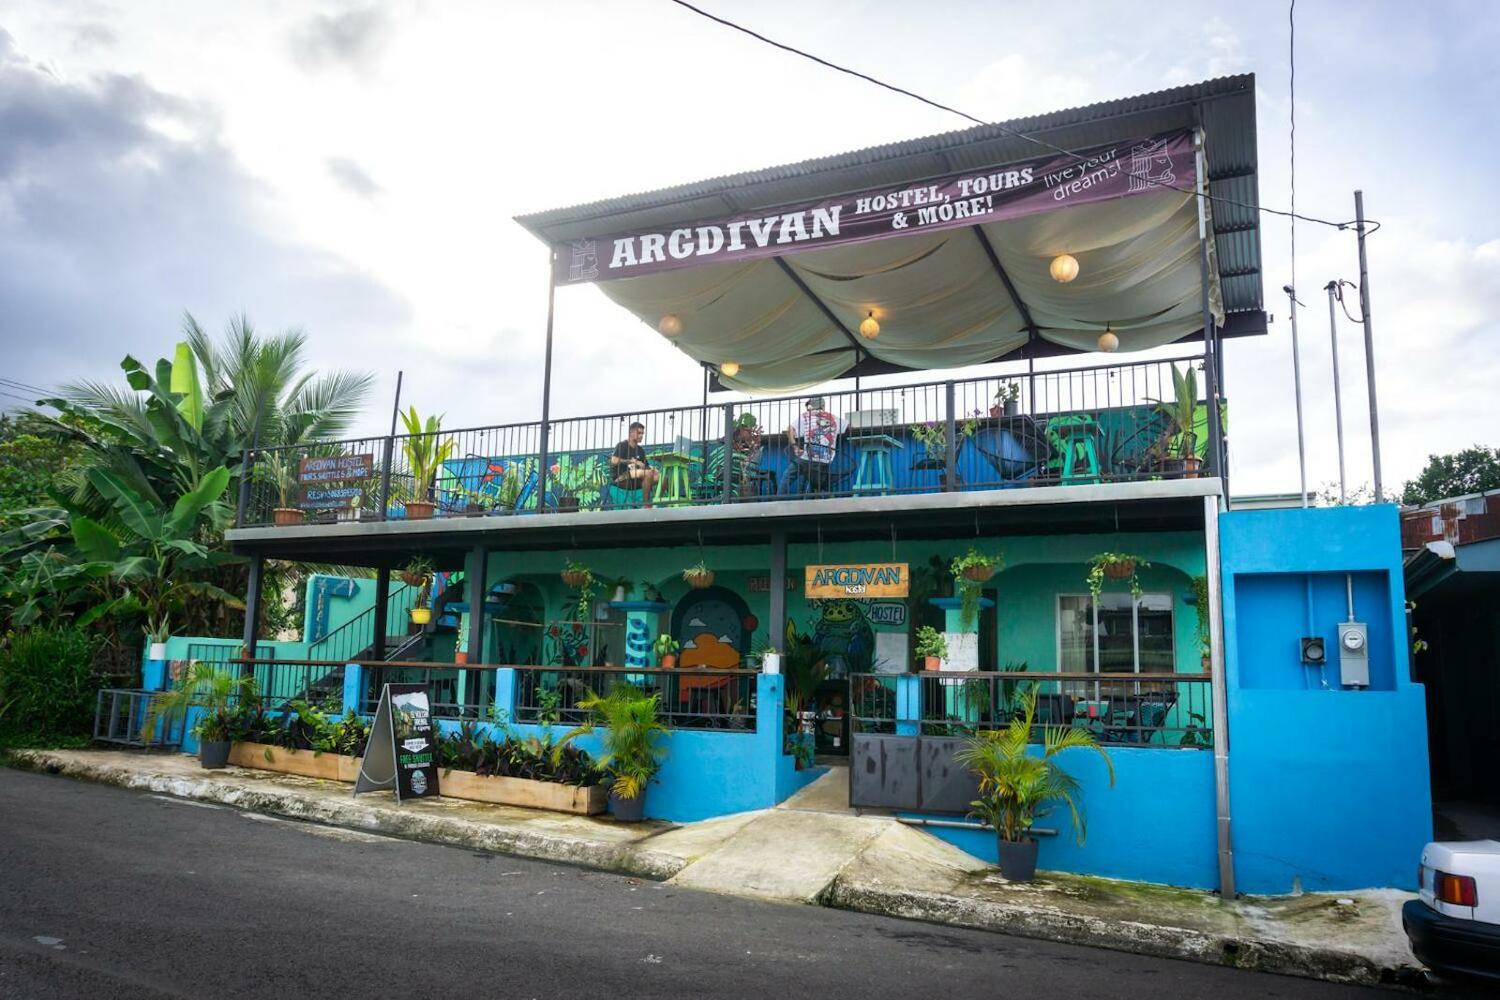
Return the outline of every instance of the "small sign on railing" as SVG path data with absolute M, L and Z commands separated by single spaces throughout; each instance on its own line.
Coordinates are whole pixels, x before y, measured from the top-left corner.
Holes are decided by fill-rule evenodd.
M 304 457 L 298 462 L 298 483 L 304 486 L 315 484 L 367 479 L 373 477 L 374 459 L 373 454 L 347 454 L 334 456 Z

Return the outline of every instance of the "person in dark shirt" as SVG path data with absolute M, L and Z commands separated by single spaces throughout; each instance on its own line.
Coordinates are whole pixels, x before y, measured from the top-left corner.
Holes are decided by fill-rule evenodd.
M 616 487 L 625 491 L 641 490 L 643 495 L 643 507 L 649 509 L 652 505 L 652 497 L 658 478 L 657 470 L 651 467 L 641 444 L 646 429 L 641 422 L 632 422 L 629 427 L 627 439 L 619 443 L 610 457 L 609 462 Z

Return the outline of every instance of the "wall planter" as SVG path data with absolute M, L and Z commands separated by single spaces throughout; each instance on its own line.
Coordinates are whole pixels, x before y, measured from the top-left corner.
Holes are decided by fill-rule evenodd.
M 273 524 L 277 526 L 287 526 L 305 523 L 306 517 L 304 512 L 297 508 L 278 507 L 272 510 Z
M 406 501 L 404 506 L 407 519 L 418 520 L 432 519 L 436 507 L 435 503 L 428 501 Z
M 231 746 L 228 761 L 232 765 L 320 779 L 353 782 L 357 777 L 361 759 L 332 753 L 319 753 L 309 750 L 291 750 L 262 743 L 240 742 Z
M 605 812 L 608 791 L 605 785 L 580 786 L 510 777 L 485 776 L 466 771 L 442 771 L 439 785 L 442 796 L 496 804 L 511 805 L 584 815 L 596 815 Z

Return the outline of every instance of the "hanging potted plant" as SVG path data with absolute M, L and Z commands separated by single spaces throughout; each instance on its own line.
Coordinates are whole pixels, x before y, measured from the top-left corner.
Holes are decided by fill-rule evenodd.
M 441 417 L 429 416 L 424 423 L 419 416 L 414 405 L 409 411 L 401 415 L 407 433 L 402 439 L 402 450 L 412 482 L 412 496 L 404 504 L 407 519 L 431 519 L 436 507 L 433 497 L 436 477 L 444 462 L 454 454 L 455 442 L 451 439 L 440 440 Z
M 1115 780 L 1112 762 L 1090 731 L 1080 727 L 1042 726 L 1042 754 L 1030 753 L 1030 744 L 1035 724 L 1037 689 L 1032 685 L 1021 695 L 1017 713 L 1004 730 L 984 731 L 966 739 L 963 747 L 955 753 L 954 760 L 979 778 L 979 798 L 971 802 L 969 815 L 990 825 L 997 833 L 1000 872 L 1009 881 L 1031 881 L 1035 875 L 1038 845 L 1030 833 L 1037 819 L 1049 814 L 1054 804 L 1062 803 L 1069 809 L 1078 845 L 1082 846 L 1086 838 L 1086 818 L 1077 800 L 1079 781 L 1060 767 L 1053 758 L 1067 749 L 1094 750 L 1104 761 L 1112 788 Z
M 586 621 L 599 588 L 599 582 L 589 567 L 569 558 L 561 575 L 563 582 L 575 592 L 575 598 L 570 613 L 574 620 Z
M 942 633 L 931 626 L 920 626 L 916 633 L 915 653 L 923 662 L 925 670 L 932 671 L 940 670 L 942 661 L 948 657 L 949 653 L 945 637 Z
M 432 620 L 432 609 L 429 602 L 431 585 L 435 566 L 429 558 L 419 556 L 412 559 L 399 573 L 403 582 L 410 586 L 418 588 L 417 595 L 409 612 L 410 621 L 415 625 L 424 626 Z
M 577 590 L 593 582 L 593 575 L 591 569 L 585 565 L 569 558 L 564 569 L 561 574 L 561 579 L 570 589 Z
M 960 600 L 960 613 L 961 627 L 966 631 L 972 630 L 977 623 L 983 584 L 993 577 L 996 571 L 1003 566 L 1003 556 L 983 554 L 971 547 L 966 554 L 951 560 L 950 569 L 955 580 Z
M 278 505 L 272 510 L 273 525 L 284 526 L 305 523 L 306 515 L 295 503 L 298 487 L 296 467 L 290 456 L 283 449 L 263 453 L 257 457 L 254 476 L 256 480 L 270 485 L 276 492 Z
M 670 634 L 664 633 L 658 635 L 652 646 L 653 651 L 658 659 L 658 664 L 661 669 L 670 669 L 675 668 L 680 645 Z
M 1136 556 L 1122 553 L 1105 552 L 1097 554 L 1091 558 L 1087 580 L 1091 596 L 1097 599 L 1106 579 L 1117 582 L 1128 581 L 1130 591 L 1134 599 L 1139 600 L 1142 592 L 1137 570 L 1150 566 L 1150 563 Z
M 707 566 L 705 561 L 701 560 L 699 562 L 683 570 L 682 577 L 691 587 L 698 589 L 705 589 L 714 585 L 715 573 Z
M 565 735 L 565 742 L 603 726 L 602 750 L 596 764 L 608 775 L 610 783 L 609 806 L 616 820 L 622 822 L 637 822 L 644 818 L 644 805 L 648 785 L 655 779 L 666 751 L 662 741 L 667 731 L 659 718 L 659 694 L 648 695 L 632 685 L 621 684 L 604 696 L 591 691 L 577 705 L 592 714 L 589 720 Z

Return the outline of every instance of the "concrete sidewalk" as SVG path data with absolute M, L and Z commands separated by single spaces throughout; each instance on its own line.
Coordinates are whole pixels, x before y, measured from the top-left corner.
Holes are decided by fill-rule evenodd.
M 353 797 L 349 785 L 237 767 L 205 772 L 191 756 L 112 751 L 20 751 L 11 756 L 15 766 L 352 829 L 633 874 L 706 891 L 827 906 L 1139 953 L 1363 984 L 1410 982 L 1419 972 L 1401 931 L 1399 909 L 1409 894 L 1385 891 L 1221 901 L 1209 893 L 1051 873 L 1030 884 L 1008 884 L 991 867 L 936 838 L 884 816 L 856 816 L 844 805 L 846 772 L 835 768 L 777 808 L 684 825 L 651 822 L 626 826 L 613 821 L 448 799 L 396 804 L 390 792 Z

